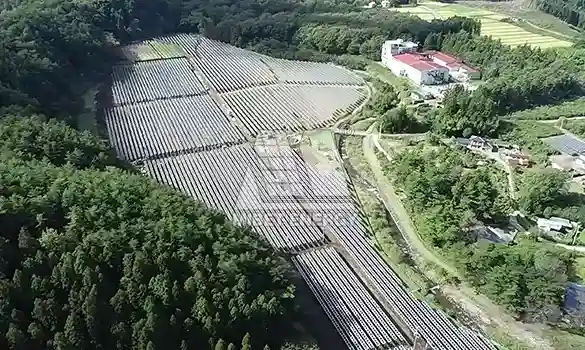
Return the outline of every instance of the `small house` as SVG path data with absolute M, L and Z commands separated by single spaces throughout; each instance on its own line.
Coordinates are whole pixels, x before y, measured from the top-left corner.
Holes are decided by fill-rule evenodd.
M 468 148 L 473 149 L 471 150 L 487 151 L 491 151 L 493 150 L 493 146 L 490 141 L 481 137 L 477 136 L 471 136 L 469 139 L 469 143 Z
M 502 243 L 506 244 L 512 242 L 515 236 L 515 231 L 509 230 L 513 227 L 498 228 L 498 227 L 487 226 L 480 224 L 471 228 L 470 231 L 471 235 L 477 240 L 482 239 L 487 240 L 493 243 Z

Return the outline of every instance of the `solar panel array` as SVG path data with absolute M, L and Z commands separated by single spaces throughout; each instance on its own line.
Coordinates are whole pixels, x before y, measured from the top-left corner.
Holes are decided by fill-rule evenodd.
M 362 85 L 363 83 L 361 79 L 351 72 L 329 63 L 316 63 L 312 62 L 294 61 L 267 57 L 262 59 L 271 69 L 280 81 L 324 85 L 328 84 L 343 85 Z
M 186 52 L 191 55 L 193 61 L 204 74 L 210 82 L 214 89 L 220 92 L 232 91 L 249 87 L 276 83 L 277 79 L 268 66 L 258 59 L 260 55 L 218 41 L 210 40 L 200 36 L 184 34 L 179 34 L 160 39 L 185 47 Z
M 309 178 L 312 188 L 319 188 L 321 192 L 311 191 L 300 191 L 306 196 L 296 202 L 282 202 L 272 203 L 259 195 L 257 176 L 272 168 L 268 166 L 261 150 L 256 151 L 246 144 L 213 151 L 148 162 L 145 171 L 162 182 L 170 184 L 204 202 L 227 213 L 234 221 L 242 223 L 249 222 L 244 214 L 250 208 L 257 210 L 262 207 L 270 218 L 261 225 L 252 221 L 252 226 L 276 248 L 285 251 L 297 253 L 304 249 L 322 246 L 331 238 L 341 246 L 353 260 L 352 265 L 392 310 L 392 315 L 397 317 L 413 331 L 423 336 L 435 350 L 495 349 L 491 342 L 478 334 L 456 325 L 443 313 L 432 308 L 426 303 L 415 298 L 368 242 L 367 237 L 367 228 L 352 198 L 353 191 L 347 191 L 347 184 L 336 180 L 330 175 L 318 176 L 322 172 L 305 163 L 309 176 L 288 177 L 294 186 L 303 186 L 298 179 Z M 357 349 L 371 341 L 362 339 L 364 330 L 351 324 L 354 317 L 338 309 L 339 314 L 329 315 L 341 334 L 349 331 L 353 336 L 344 338 L 350 348 Z M 314 262 L 309 257 L 309 261 L 294 259 L 297 264 L 310 264 L 303 269 L 316 269 L 315 264 L 322 264 L 319 268 L 331 274 L 345 274 L 340 266 L 324 258 Z M 338 310 L 325 299 L 320 299 L 321 304 L 328 313 Z M 340 293 L 345 293 L 346 287 L 344 280 L 336 280 L 335 289 Z M 308 214 L 299 221 L 294 218 L 303 211 Z M 344 318 L 346 324 L 338 323 L 333 317 Z M 381 314 L 386 312 L 379 305 L 375 310 Z M 297 156 L 291 161 L 302 162 L 301 158 Z M 346 196 L 345 202 L 339 199 L 344 192 Z M 361 309 L 360 314 L 367 315 L 369 311 Z M 389 323 L 386 328 L 396 327 L 394 323 Z M 296 169 L 289 164 L 283 169 Z M 312 278 L 305 274 L 309 284 Z M 360 304 L 363 308 L 367 308 L 367 304 Z M 330 288 L 324 287 L 323 294 Z M 360 298 L 370 298 L 362 294 Z
M 202 152 L 146 162 L 144 171 L 161 182 L 171 185 L 185 193 L 202 201 L 210 207 L 220 210 L 236 223 L 250 225 L 278 250 L 287 251 L 296 251 L 319 246 L 327 241 L 323 233 L 313 226 L 307 212 L 295 201 L 273 201 L 260 195 L 267 192 L 266 187 L 279 185 L 262 176 L 266 173 L 266 166 L 248 143 L 210 152 Z M 283 188 L 278 192 L 284 192 Z
M 221 145 L 228 145 L 243 142 L 246 138 L 227 118 L 209 95 L 201 95 L 182 98 L 153 101 L 111 108 L 104 112 L 105 121 L 111 145 L 117 150 L 118 157 L 131 161 L 148 158 L 175 155 L 189 151 L 208 149 Z
M 326 84 L 339 85 L 353 85 L 358 86 L 364 84 L 363 80 L 353 73 L 343 68 L 331 64 L 278 59 L 238 48 L 218 41 L 211 40 L 201 36 L 186 34 L 178 34 L 158 39 L 160 40 L 182 46 L 188 54 L 192 56 L 195 63 L 205 74 L 218 92 L 226 92 L 254 86 L 268 85 L 278 81 L 322 85 Z
M 113 72 L 112 97 L 114 106 L 163 99 L 194 95 L 203 93 L 207 90 L 201 83 L 191 69 L 188 60 L 183 58 L 165 60 L 138 62 L 131 65 L 114 66 Z
M 567 134 L 562 135 L 554 136 L 544 139 L 550 146 L 562 153 L 570 155 L 580 155 L 585 154 L 585 142 L 579 139 Z
M 336 117 L 336 111 L 353 107 L 365 98 L 352 74 L 338 67 L 277 60 L 195 36 L 176 35 L 159 41 L 180 44 L 195 66 L 185 66 L 185 60 L 172 60 L 173 68 L 161 68 L 157 61 L 150 61 L 139 74 L 118 71 L 113 79 L 126 79 L 124 83 L 114 82 L 114 102 L 120 104 L 104 112 L 111 143 L 122 158 L 131 160 L 142 159 L 145 173 L 223 212 L 236 223 L 249 225 L 276 249 L 294 254 L 293 261 L 350 349 L 408 349 L 409 345 L 393 318 L 424 337 L 434 350 L 494 349 L 490 342 L 475 333 L 454 324 L 443 314 L 413 296 L 368 242 L 368 229 L 355 202 L 355 193 L 346 177 L 333 172 L 326 172 L 306 164 L 296 152 L 271 138 L 257 137 L 255 148 L 245 142 L 240 125 L 255 135 L 262 135 L 262 130 L 304 129 L 325 123 Z M 339 255 L 338 250 L 348 257 L 347 261 Z
M 396 346 L 409 344 L 406 339 L 367 289 L 335 249 L 331 247 L 326 247 L 299 254 L 292 258 L 293 263 L 319 301 L 324 307 L 325 311 L 344 340 L 351 350 L 389 349 Z
M 299 131 L 308 129 L 324 127 L 333 120 L 354 109 L 367 98 L 362 90 L 351 87 L 331 86 L 274 85 L 252 88 L 221 94 L 226 103 L 251 134 L 255 135 L 264 130 L 284 130 Z

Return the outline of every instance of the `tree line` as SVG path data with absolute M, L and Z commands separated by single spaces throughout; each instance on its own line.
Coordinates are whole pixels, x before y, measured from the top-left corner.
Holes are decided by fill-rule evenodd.
M 378 58 L 382 40 L 399 37 L 423 41 L 431 33 L 446 34 L 463 30 L 474 33 L 479 32 L 479 21 L 459 17 L 428 22 L 415 17 L 388 11 L 362 11 L 348 12 L 347 4 L 331 2 L 279 0 L 264 2 L 253 0 L 238 1 L 198 0 L 172 1 L 168 0 L 104 1 L 87 1 L 57 0 L 45 1 L 7 2 L 0 18 L 0 107 L 15 105 L 49 114 L 54 117 L 65 118 L 79 110 L 81 103 L 79 92 L 88 80 L 92 81 L 107 71 L 112 62 L 114 49 L 118 43 L 179 31 L 197 33 L 242 47 L 250 47 L 260 51 L 289 57 L 297 55 L 297 51 L 306 58 L 311 58 L 308 51 L 324 54 L 350 54 L 359 53 L 370 58 Z
M 539 10 L 552 15 L 570 24 L 581 28 L 584 26 L 585 18 L 585 13 L 582 1 L 568 0 L 539 0 L 535 2 Z

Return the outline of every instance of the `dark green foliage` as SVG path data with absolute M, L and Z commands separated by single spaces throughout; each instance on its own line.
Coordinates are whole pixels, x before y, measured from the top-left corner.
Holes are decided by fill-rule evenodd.
M 481 291 L 493 300 L 530 321 L 545 322 L 553 322 L 558 321 L 568 278 L 573 262 L 573 258 L 569 252 L 534 242 L 522 241 L 519 245 L 510 247 L 483 242 L 475 246 L 473 250 L 469 251 L 467 258 L 463 263 L 464 270 L 469 281 Z
M 570 100 L 557 104 L 546 106 L 541 106 L 527 110 L 518 111 L 507 116 L 511 119 L 541 120 L 550 120 L 562 118 L 569 118 L 583 116 L 585 109 L 585 98 L 578 98 L 580 99 Z
M 407 110 L 405 106 L 401 106 L 390 110 L 379 116 L 378 120 L 380 127 L 381 133 L 413 133 L 425 131 L 425 127 L 419 123 L 417 119 L 413 116 L 411 112 Z
M 287 279 L 288 269 L 266 244 L 262 243 L 248 230 L 234 227 L 221 215 L 209 211 L 200 204 L 143 177 L 112 169 L 104 171 L 80 170 L 8 159 L 0 162 L 0 198 L 2 229 L 0 252 L 0 306 L 0 348 L 28 349 L 47 348 L 51 342 L 59 349 L 180 349 L 183 341 L 191 348 L 203 348 L 211 337 L 237 341 L 249 333 L 260 343 L 278 340 L 280 327 L 293 306 L 294 288 Z
M 407 201 L 412 209 L 416 211 L 416 221 L 419 231 L 434 245 L 440 247 L 448 246 L 461 241 L 470 241 L 474 238 L 467 235 L 465 231 L 475 223 L 494 220 L 505 215 L 509 207 L 506 190 L 498 183 L 498 179 L 493 176 L 485 169 L 476 167 L 477 161 L 474 157 L 468 158 L 464 154 L 444 146 L 430 150 L 420 146 L 412 150 L 398 154 L 393 160 L 388 170 L 398 187 L 402 189 L 407 197 Z
M 262 1 L 252 0 L 240 1 L 192 0 L 170 1 L 166 0 L 108 1 L 91 0 L 83 2 L 68 0 L 40 1 L 31 0 L 6 6 L 11 9 L 0 16 L 0 53 L 0 109 L 10 105 L 30 106 L 53 117 L 65 118 L 81 109 L 80 90 L 88 81 L 105 74 L 110 65 L 116 43 L 178 31 L 198 33 L 239 46 L 256 48 L 264 52 L 287 56 L 301 48 L 312 48 L 324 54 L 361 54 L 378 60 L 381 41 L 400 36 L 423 41 L 430 32 L 444 34 L 461 31 L 479 32 L 479 22 L 473 19 L 457 17 L 429 22 L 413 17 L 388 11 L 363 11 L 347 13 L 348 5 L 341 3 L 300 2 L 289 0 Z M 314 54 L 308 49 L 306 56 L 313 58 Z M 349 62 L 357 66 L 356 61 Z
M 472 135 L 491 135 L 495 133 L 498 128 L 499 122 L 497 115 L 496 106 L 492 98 L 486 96 L 484 89 L 480 89 L 472 93 L 466 90 L 461 85 L 457 85 L 446 93 L 443 102 L 443 108 L 437 110 L 435 117 L 433 119 L 432 126 L 435 132 L 449 136 L 461 136 L 468 137 Z
M 539 10 L 550 14 L 570 24 L 583 28 L 585 20 L 585 11 L 582 2 L 573 0 L 537 0 L 535 3 Z
M 526 171 L 521 177 L 519 187 L 519 204 L 521 209 L 531 214 L 542 215 L 546 207 L 553 205 L 568 194 L 568 185 L 569 175 L 561 171 L 551 168 L 534 168 Z
M 576 119 L 572 120 L 561 120 L 560 125 L 562 125 L 563 129 L 565 129 L 574 134 L 579 136 L 580 137 L 585 137 L 585 120 L 579 119 Z
M 367 107 L 376 114 L 381 115 L 392 109 L 398 105 L 399 101 L 398 94 L 392 85 L 376 80 L 374 83 L 374 88 L 375 92 L 373 97 L 368 103 Z
M 582 69 L 553 50 L 543 50 L 525 45 L 511 48 L 487 37 L 475 36 L 463 32 L 446 35 L 443 39 L 441 45 L 442 51 L 454 54 L 481 68 L 484 78 L 490 79 L 474 93 L 474 99 L 483 100 L 476 103 L 480 105 L 494 103 L 496 114 L 501 115 L 537 106 L 556 103 L 582 94 L 582 87 L 576 75 Z
M 421 42 L 425 42 L 427 36 L 431 35 L 438 40 L 445 34 L 464 30 L 470 32 L 479 33 L 480 25 L 476 20 L 462 17 L 455 17 L 444 20 L 435 20 L 428 22 L 417 17 L 390 11 L 381 11 L 375 10 L 336 14 L 331 13 L 315 15 L 307 21 L 315 24 L 303 24 L 295 36 L 301 47 L 307 48 L 331 54 L 359 54 L 378 61 L 380 57 L 380 48 L 385 40 L 401 37 L 409 38 Z
M 22 159 L 35 159 L 39 160 L 44 159 L 55 165 L 62 165 L 69 163 L 78 168 L 96 167 L 100 168 L 117 165 L 118 161 L 105 142 L 86 132 L 81 133 L 63 123 L 52 120 L 45 121 L 43 116 L 19 117 L 13 116 L 0 120 L 0 151 L 12 153 Z

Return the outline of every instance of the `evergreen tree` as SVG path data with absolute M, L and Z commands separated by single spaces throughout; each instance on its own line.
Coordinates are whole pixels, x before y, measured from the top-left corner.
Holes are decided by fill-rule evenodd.
M 246 333 L 242 340 L 242 346 L 241 350 L 251 350 L 251 338 L 249 333 Z
M 226 344 L 224 340 L 222 339 L 220 339 L 216 344 L 214 350 L 226 350 Z

